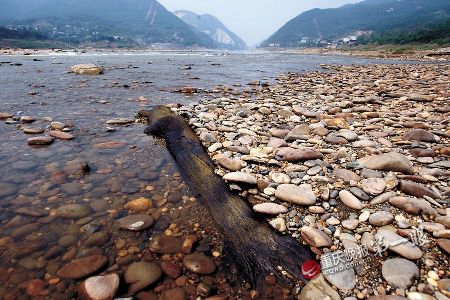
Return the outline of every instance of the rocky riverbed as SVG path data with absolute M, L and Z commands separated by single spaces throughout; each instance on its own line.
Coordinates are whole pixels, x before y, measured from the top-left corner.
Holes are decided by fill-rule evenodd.
M 139 299 L 260 299 L 310 299 L 324 288 L 331 299 L 350 297 L 364 298 L 385 293 L 427 299 L 426 294 L 442 300 L 448 293 L 448 146 L 448 73 L 448 65 L 382 65 L 322 66 L 318 72 L 319 62 L 346 64 L 383 63 L 346 57 L 331 57 L 266 54 L 221 56 L 209 53 L 158 53 L 135 55 L 97 54 L 93 55 L 9 56 L 1 58 L 0 127 L 0 220 L 0 299 L 108 299 L 134 296 Z M 237 266 L 229 256 L 219 229 L 182 180 L 176 165 L 159 141 L 143 133 L 145 125 L 134 119 L 136 111 L 171 102 L 173 109 L 187 118 L 218 165 L 217 172 L 230 183 L 231 188 L 245 197 L 257 212 L 281 234 L 290 235 L 312 249 L 323 264 L 323 275 L 316 277 L 306 287 L 300 282 L 289 286 L 268 273 L 262 290 L 256 291 L 241 278 Z M 338 254 L 368 244 L 362 264 L 335 274 L 324 274 L 329 261 L 321 258 L 323 253 Z M 85 65 L 91 75 L 76 68 L 69 72 L 74 63 L 101 65 L 101 71 Z M 370 243 L 375 239 L 396 243 L 400 237 L 413 240 L 395 246 Z M 282 70 L 309 71 L 304 74 L 289 73 L 273 78 Z
M 304 299 L 336 299 L 363 299 L 369 297 L 376 299 L 447 299 L 450 295 L 449 263 L 450 245 L 450 159 L 450 89 L 450 65 L 324 66 L 323 70 L 300 75 L 292 73 L 278 76 L 276 85 L 254 87 L 258 91 L 252 98 L 244 95 L 206 100 L 197 105 L 180 107 L 175 110 L 187 118 L 217 166 L 217 173 L 227 181 L 232 189 L 247 199 L 257 213 L 262 215 L 281 234 L 289 235 L 312 248 L 321 264 L 323 277 L 309 283 L 297 298 Z M 343 254 L 353 253 L 362 250 L 357 262 L 354 258 L 338 272 L 329 272 L 331 268 L 344 263 Z M 317 280 L 327 292 L 317 288 Z

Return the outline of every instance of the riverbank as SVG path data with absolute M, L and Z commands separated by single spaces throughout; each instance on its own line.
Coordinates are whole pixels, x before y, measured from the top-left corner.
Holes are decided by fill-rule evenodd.
M 265 48 L 260 50 L 264 51 L 305 55 L 350 56 L 355 57 L 379 59 L 392 60 L 413 61 L 436 62 L 446 62 L 450 60 L 450 47 L 433 47 L 405 45 L 383 45 L 381 46 L 366 46 L 348 47 L 335 49 L 321 48 Z M 143 53 L 155 51 L 174 52 L 202 52 L 207 51 L 225 54 L 229 51 L 197 48 L 193 49 L 171 49 L 139 48 L 134 49 L 124 48 L 108 48 L 104 49 L 100 48 L 60 49 L 31 49 L 9 48 L 0 48 L 0 55 L 47 55 L 67 53 Z
M 380 46 L 366 46 L 346 47 L 334 49 L 324 48 L 313 48 L 291 49 L 285 49 L 282 51 L 303 55 L 338 55 L 351 56 L 365 58 L 372 58 L 392 60 L 417 61 L 436 62 L 445 62 L 450 60 L 450 48 L 446 47 L 432 47 L 408 45 L 382 45 Z
M 316 284 L 322 284 L 331 298 L 346 297 L 366 298 L 370 296 L 395 295 L 417 299 L 444 299 L 450 295 L 449 263 L 450 239 L 449 177 L 450 173 L 449 80 L 450 65 L 419 65 L 323 66 L 323 70 L 300 75 L 292 74 L 279 75 L 276 85 L 251 86 L 254 96 L 249 98 L 249 93 L 203 101 L 195 106 L 177 108 L 178 113 L 185 115 L 217 165 L 217 173 L 229 182 L 230 187 L 247 199 L 255 211 L 266 219 L 281 234 L 289 235 L 312 248 L 321 264 L 324 277 L 310 282 L 297 298 L 302 299 L 324 296 Z M 333 273 L 335 267 L 342 268 Z

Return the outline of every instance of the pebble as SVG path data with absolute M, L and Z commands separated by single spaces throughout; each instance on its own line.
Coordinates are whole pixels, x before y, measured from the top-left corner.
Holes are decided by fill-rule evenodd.
M 390 224 L 394 221 L 394 217 L 391 213 L 384 211 L 379 211 L 370 215 L 369 219 L 369 223 L 374 226 L 382 226 Z
M 134 121 L 136 120 L 129 118 L 117 118 L 115 119 L 111 119 L 107 121 L 106 122 L 107 125 L 124 125 L 132 123 L 136 122 Z
M 346 206 L 355 210 L 360 210 L 363 208 L 363 204 L 354 196 L 348 191 L 344 190 L 343 190 L 339 192 L 339 197 L 340 199 Z
M 310 280 L 307 284 L 301 291 L 301 292 L 297 298 L 299 300 L 324 299 L 335 300 L 339 300 L 341 299 L 337 291 L 334 290 L 325 279 L 324 275 L 319 273 L 319 275 Z
M 70 71 L 73 73 L 83 75 L 98 75 L 103 74 L 103 69 L 100 67 L 93 64 L 79 64 L 71 66 Z
M 286 223 L 284 219 L 282 218 L 277 218 L 273 220 L 268 223 L 274 228 L 280 232 L 282 232 L 286 231 Z
M 152 207 L 152 203 L 150 199 L 142 197 L 135 199 L 128 202 L 123 206 L 126 209 L 136 212 L 144 212 L 148 210 Z
M 60 277 L 68 279 L 78 279 L 89 275 L 96 272 L 105 267 L 108 261 L 107 257 L 100 255 L 92 255 L 94 256 L 89 256 L 81 258 L 74 260 L 69 263 L 65 265 L 60 269 L 58 270 L 57 275 Z
M 356 275 L 353 267 L 349 267 L 345 264 L 348 264 L 342 260 L 338 260 L 340 261 L 330 269 L 325 269 L 321 259 L 321 264 L 324 276 L 328 282 L 329 282 L 334 286 L 341 290 L 350 290 L 354 288 L 356 284 Z M 339 271 L 335 272 L 331 272 L 335 266 Z M 343 251 L 340 251 L 341 255 L 343 255 Z M 327 255 L 331 256 L 331 254 L 323 254 Z M 339 256 L 338 252 L 336 252 Z
M 189 270 L 190 271 L 196 274 L 207 275 L 214 273 L 216 270 L 216 266 L 214 262 L 208 257 L 200 253 L 196 252 L 183 257 L 183 266 Z
M 382 268 L 382 272 L 383 278 L 387 281 L 389 285 L 395 288 L 407 289 L 413 284 L 415 279 L 419 277 L 420 273 L 419 269 L 416 264 L 406 259 L 400 258 L 395 258 L 393 259 L 389 259 L 384 262 Z
M 362 162 L 366 168 L 371 169 L 385 171 L 394 171 L 399 172 L 410 175 L 414 174 L 413 164 L 409 161 L 407 157 L 399 153 L 395 152 L 391 152 L 389 153 L 372 156 L 366 157 L 360 160 L 361 164 Z
M 223 179 L 230 182 L 242 183 L 246 184 L 255 185 L 257 184 L 257 180 L 256 177 L 250 174 L 245 173 L 241 172 L 231 172 L 222 177 L 224 178 Z
M 311 246 L 320 248 L 323 247 L 330 247 L 333 243 L 330 237 L 326 234 L 318 229 L 309 226 L 305 226 L 301 228 L 301 235 L 303 239 L 306 242 Z
M 28 145 L 49 145 L 53 143 L 54 139 L 53 137 L 41 136 L 37 137 L 33 137 L 28 139 L 27 140 Z
M 81 204 L 67 204 L 69 205 L 64 205 L 60 207 L 56 210 L 56 214 L 58 217 L 72 219 L 80 219 L 88 216 L 93 213 L 93 211 L 91 207 L 87 205 Z
M 113 299 L 119 286 L 120 280 L 117 274 L 112 273 L 112 274 L 103 275 L 91 277 L 87 279 L 81 283 L 78 290 L 80 295 L 83 299 L 96 300 L 102 300 Z
M 127 284 L 129 284 L 128 293 L 132 295 L 136 293 L 154 283 L 161 277 L 162 273 L 161 268 L 155 263 L 142 261 L 133 263 L 127 268 L 124 275 L 124 279 Z
M 371 195 L 378 195 L 382 193 L 385 189 L 386 187 L 386 183 L 383 179 L 379 178 L 367 178 L 369 179 L 364 179 L 361 181 L 362 189 L 367 193 Z
M 74 139 L 74 137 L 73 135 L 66 132 L 51 130 L 47 133 L 52 137 L 63 140 L 70 140 Z
M 422 212 L 423 212 L 430 215 L 435 215 L 436 211 L 427 200 L 413 198 L 407 197 L 397 197 L 397 196 L 389 199 L 389 203 L 394 206 L 403 210 L 406 212 L 417 215 L 418 214 Z
M 116 220 L 117 223 L 120 228 L 132 231 L 140 231 L 144 230 L 148 228 L 154 223 L 154 219 L 150 216 L 145 214 L 136 214 L 134 215 L 130 215 Z
M 420 259 L 423 255 L 422 251 L 415 245 L 404 238 L 391 231 L 387 230 L 378 230 L 376 236 L 382 239 L 383 244 L 387 245 L 390 250 L 406 258 L 411 260 L 415 260 Z
M 253 210 L 258 213 L 272 215 L 276 215 L 280 214 L 287 213 L 288 209 L 284 206 L 274 203 L 267 202 L 265 203 L 258 204 L 253 206 Z
M 309 188 L 304 186 L 299 186 L 292 184 L 282 184 L 277 187 L 275 193 L 275 197 L 283 201 L 299 205 L 307 205 L 307 206 L 315 204 L 317 198 L 313 191 Z

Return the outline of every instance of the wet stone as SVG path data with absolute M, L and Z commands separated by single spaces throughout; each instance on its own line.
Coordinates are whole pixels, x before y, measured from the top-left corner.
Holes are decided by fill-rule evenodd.
M 156 263 L 146 262 L 138 262 L 130 265 L 125 272 L 124 276 L 125 282 L 129 284 L 128 293 L 132 295 L 141 290 L 156 282 L 160 278 L 162 274 L 160 267 Z
M 208 275 L 214 273 L 216 270 L 216 266 L 214 262 L 208 257 L 200 253 L 193 253 L 184 257 L 183 262 L 184 267 L 185 267 L 190 271 L 194 273 L 204 275 Z
M 77 196 L 82 194 L 83 192 L 83 188 L 81 184 L 77 182 L 73 182 L 71 183 L 67 183 L 62 185 L 61 187 L 61 191 L 69 195 L 73 196 Z
M 80 286 L 78 290 L 81 295 L 82 299 L 96 300 L 100 300 L 113 299 L 119 286 L 120 280 L 119 276 L 116 274 L 109 274 L 105 275 L 91 277 L 85 280 Z
M 34 137 L 27 139 L 28 146 L 29 145 L 49 145 L 53 143 L 54 139 L 53 137 L 39 136 L 41 137 Z
M 144 230 L 148 228 L 154 223 L 154 219 L 150 216 L 145 214 L 137 214 L 135 215 L 131 215 L 121 218 L 117 220 L 116 221 L 120 228 L 132 231 L 140 231 Z
M 17 193 L 18 192 L 18 188 L 16 185 L 8 183 L 4 183 L 0 182 L 0 198 L 1 198 L 13 195 Z
M 107 257 L 100 255 L 94 255 L 92 256 L 85 257 L 78 259 L 74 260 L 67 264 L 62 267 L 57 273 L 57 275 L 63 278 L 70 279 L 78 279 L 86 276 L 96 272 L 105 267 L 108 261 Z
M 150 251 L 157 253 L 164 254 L 172 254 L 181 253 L 182 251 L 183 240 L 180 238 L 173 237 L 171 236 L 160 235 L 153 237 L 149 243 L 149 247 Z
M 64 205 L 60 207 L 56 210 L 56 214 L 58 217 L 72 219 L 80 219 L 88 216 L 93 213 L 93 211 L 91 207 L 87 205 L 81 204 L 67 204 L 69 205 Z

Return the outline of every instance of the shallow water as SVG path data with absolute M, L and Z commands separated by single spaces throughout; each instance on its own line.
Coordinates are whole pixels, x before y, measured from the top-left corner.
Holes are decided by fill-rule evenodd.
M 114 244 L 119 239 L 125 239 L 128 246 L 135 245 L 139 250 L 127 250 L 126 256 L 130 261 L 143 259 L 158 260 L 161 256 L 146 254 L 148 238 L 155 232 L 162 232 L 172 223 L 176 223 L 179 229 L 172 230 L 173 234 L 183 236 L 201 231 L 192 224 L 201 221 L 200 228 L 207 234 L 201 234 L 204 252 L 210 257 L 213 250 L 222 251 L 220 235 L 202 210 L 190 196 L 188 190 L 179 177 L 178 170 L 167 151 L 152 138 L 143 133 L 144 125 L 117 126 L 115 132 L 106 132 L 107 119 L 122 117 L 133 118 L 137 111 L 159 104 L 172 103 L 190 104 L 213 94 L 203 92 L 188 96 L 170 91 L 188 85 L 211 91 L 218 85 L 224 85 L 240 91 L 248 89 L 247 83 L 253 80 L 274 82 L 276 76 L 283 72 L 303 72 L 319 69 L 321 64 L 361 64 L 394 62 L 335 56 L 298 55 L 261 52 L 225 55 L 215 52 L 153 52 L 149 53 L 68 53 L 38 56 L 0 56 L 0 112 L 9 112 L 18 116 L 31 116 L 37 120 L 26 126 L 46 128 L 51 124 L 41 118 L 50 117 L 69 126 L 75 139 L 68 141 L 56 140 L 51 146 L 30 148 L 25 141 L 31 136 L 20 131 L 20 123 L 10 124 L 0 120 L 0 183 L 12 190 L 0 200 L 0 297 L 24 294 L 27 280 L 38 278 L 48 280 L 56 277 L 55 273 L 64 263 L 64 255 L 74 248 L 77 257 L 90 253 L 101 253 L 110 257 L 110 265 L 121 271 L 126 264 L 117 264 L 117 254 Z M 151 198 L 153 206 L 148 212 L 156 219 L 153 229 L 137 234 L 120 230 L 114 224 L 115 219 L 127 215 L 128 211 L 122 208 L 123 204 L 139 197 Z M 70 203 L 90 204 L 96 211 L 81 221 L 57 218 L 49 220 L 15 212 L 19 208 L 43 209 L 49 211 Z M 70 66 L 78 63 L 95 63 L 105 68 L 105 74 L 98 76 L 79 76 L 69 73 Z M 74 294 L 74 281 L 61 281 L 45 288 L 51 295 L 64 294 L 66 288 Z M 64 246 L 62 252 L 49 257 L 47 251 L 63 237 L 76 235 L 74 245 Z M 84 241 L 94 232 L 107 232 L 110 239 L 97 247 L 86 247 Z M 22 234 L 13 231 L 29 224 L 37 224 L 34 229 Z

